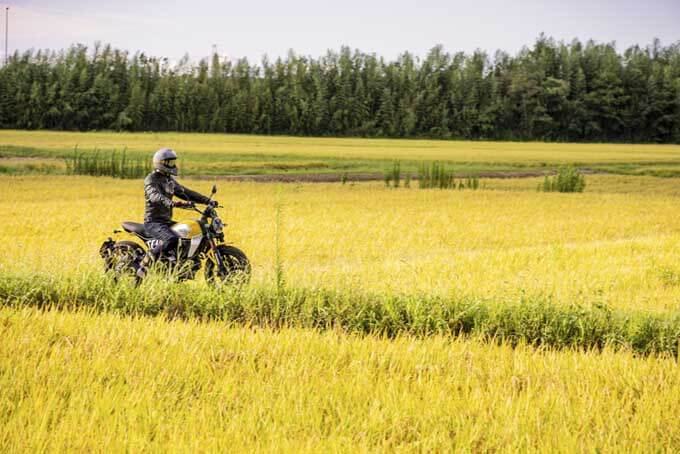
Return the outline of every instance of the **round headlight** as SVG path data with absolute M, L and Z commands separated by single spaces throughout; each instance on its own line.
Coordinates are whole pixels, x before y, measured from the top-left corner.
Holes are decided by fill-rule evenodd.
M 223 228 L 224 226 L 221 220 L 217 218 L 214 218 L 212 224 L 213 230 L 218 234 L 223 232 Z

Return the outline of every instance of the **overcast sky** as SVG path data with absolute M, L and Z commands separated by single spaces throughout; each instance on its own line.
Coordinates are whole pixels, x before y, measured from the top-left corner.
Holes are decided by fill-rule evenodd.
M 61 49 L 75 43 L 91 44 L 98 40 L 131 51 L 141 50 L 150 55 L 167 57 L 174 61 L 187 53 L 195 60 L 210 55 L 212 46 L 216 45 L 219 53 L 234 58 L 246 56 L 252 61 L 259 61 L 265 53 L 271 58 L 284 56 L 290 48 L 303 55 L 318 56 L 344 45 L 391 59 L 406 49 L 421 57 L 434 45 L 441 44 L 449 51 L 472 51 L 478 47 L 492 53 L 498 48 L 515 54 L 523 45 L 531 45 L 542 31 L 558 40 L 593 39 L 603 42 L 615 41 L 619 50 L 636 43 L 646 46 L 657 36 L 665 45 L 680 40 L 680 0 L 652 0 L 640 1 L 618 0 L 478 0 L 474 1 L 442 0 L 285 0 L 238 1 L 200 0 L 177 2 L 165 0 L 123 0 L 102 2 L 94 0 L 22 0 L 6 2 L 2 1 L 1 40 L 4 51 L 4 6 L 10 6 L 9 51 L 44 48 Z

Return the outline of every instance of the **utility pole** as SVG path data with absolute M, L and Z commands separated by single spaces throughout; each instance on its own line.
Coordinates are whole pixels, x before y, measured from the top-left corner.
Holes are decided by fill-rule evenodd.
M 9 7 L 8 5 L 5 9 L 5 19 L 6 17 L 5 26 L 5 65 L 7 65 L 8 61 L 8 25 Z
M 3 9 L 4 11 L 4 6 L 0 6 L 0 24 L 1 22 L 2 17 L 1 15 Z M 5 60 L 4 55 L 1 61 L 0 61 L 2 65 L 3 67 L 5 63 Z

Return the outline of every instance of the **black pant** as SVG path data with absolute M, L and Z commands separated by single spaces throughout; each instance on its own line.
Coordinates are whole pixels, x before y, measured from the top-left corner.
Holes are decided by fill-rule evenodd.
M 178 245 L 179 237 L 171 228 L 172 223 L 159 223 L 151 222 L 144 224 L 145 229 L 148 235 L 149 235 L 155 239 L 160 240 L 150 251 L 154 258 L 158 259 L 161 254 L 167 255 L 176 251 Z

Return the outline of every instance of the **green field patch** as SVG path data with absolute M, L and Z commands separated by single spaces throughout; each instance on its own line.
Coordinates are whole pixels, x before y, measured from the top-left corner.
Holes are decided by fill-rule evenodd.
M 64 161 L 60 159 L 37 157 L 0 157 L 0 174 L 7 175 L 43 174 L 51 175 L 52 174 L 63 174 L 66 167 Z
M 646 163 L 624 164 L 600 164 L 592 167 L 593 168 L 615 174 L 637 176 L 650 176 L 668 178 L 673 178 L 680 177 L 680 162 L 676 163 L 650 162 L 644 162 Z
M 6 158 L 37 157 L 49 157 L 58 156 L 59 152 L 55 153 L 53 150 L 22 146 L 0 144 L 0 159 Z
M 185 175 L 234 175 L 292 173 L 382 173 L 398 159 L 404 172 L 415 174 L 423 162 L 435 161 L 454 167 L 455 172 L 474 175 L 495 172 L 553 171 L 562 164 L 572 164 L 582 169 L 629 175 L 645 175 L 665 177 L 680 177 L 680 145 L 577 144 L 528 142 L 489 142 L 401 139 L 321 138 L 181 133 L 120 133 L 108 132 L 86 133 L 44 131 L 0 131 L 0 157 L 48 157 L 69 159 L 74 152 L 106 154 L 125 150 L 130 159 L 149 158 L 154 151 L 162 147 L 173 147 L 179 154 Z
M 290 173 L 331 172 L 334 170 L 328 163 L 302 162 L 268 161 L 258 162 L 248 162 L 229 161 L 203 165 L 199 163 L 184 164 L 181 171 L 183 175 L 213 175 L 217 176 L 226 175 L 254 175 Z

